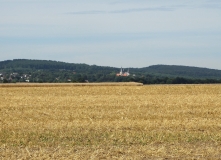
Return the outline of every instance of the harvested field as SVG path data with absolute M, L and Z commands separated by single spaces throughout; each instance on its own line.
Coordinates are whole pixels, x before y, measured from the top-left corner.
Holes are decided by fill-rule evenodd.
M 22 87 L 18 86 L 0 87 L 0 159 L 162 159 L 221 159 L 221 85 L 161 85 L 139 86 L 55 86 L 30 86 Z

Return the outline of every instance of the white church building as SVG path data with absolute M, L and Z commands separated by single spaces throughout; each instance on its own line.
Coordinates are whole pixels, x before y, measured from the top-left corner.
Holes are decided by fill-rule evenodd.
M 115 75 L 118 76 L 125 76 L 123 77 L 128 76 L 130 75 L 129 70 L 129 68 L 127 72 L 124 72 L 124 68 L 123 70 L 122 66 L 120 72 Z

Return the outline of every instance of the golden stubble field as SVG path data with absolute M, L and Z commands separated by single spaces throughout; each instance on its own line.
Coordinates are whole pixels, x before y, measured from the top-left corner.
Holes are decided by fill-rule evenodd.
M 221 85 L 160 85 L 138 86 L 56 86 L 44 87 L 0 87 L 0 159 L 162 159 L 221 159 Z

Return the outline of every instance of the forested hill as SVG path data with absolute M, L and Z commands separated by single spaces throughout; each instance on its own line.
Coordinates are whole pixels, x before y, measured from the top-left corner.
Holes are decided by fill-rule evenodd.
M 55 61 L 41 60 L 16 59 L 14 60 L 0 61 L 0 80 L 3 81 L 4 80 L 10 82 L 21 82 L 25 81 L 36 82 L 83 82 L 87 80 L 91 82 L 124 81 L 137 81 L 150 84 L 157 83 L 201 83 L 201 80 L 208 80 L 205 82 L 211 82 L 211 79 L 215 80 L 214 83 L 219 81 L 216 80 L 221 81 L 221 70 L 202 68 L 183 66 L 157 65 L 141 68 L 129 68 L 130 76 L 126 77 L 116 77 L 116 73 L 120 72 L 120 68 L 98 66 L 94 65 L 80 64 L 60 62 Z
M 154 65 L 147 67 L 138 69 L 139 72 L 151 73 L 163 76 L 183 77 L 190 78 L 210 78 L 221 79 L 221 70 L 210 69 L 206 68 L 192 67 L 186 66 L 168 65 Z
M 96 73 L 97 70 L 106 71 L 112 71 L 117 68 L 109 67 L 99 67 L 101 66 L 82 64 L 68 63 L 56 61 L 44 60 L 36 60 L 18 59 L 16 59 L 14 60 L 1 61 L 0 64 L 0 70 L 7 70 L 12 69 L 17 71 L 18 70 L 70 70 L 78 72 L 92 72 Z

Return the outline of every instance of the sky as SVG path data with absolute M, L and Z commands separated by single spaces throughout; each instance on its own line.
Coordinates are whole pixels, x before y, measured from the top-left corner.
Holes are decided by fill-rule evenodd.
M 221 0 L 117 0 L 18 0 L 0 0 L 0 61 L 15 59 L 29 59 L 52 60 L 73 63 L 85 63 L 91 65 L 118 67 L 136 67 L 140 68 L 159 64 L 192 66 L 216 69 L 221 70 Z

